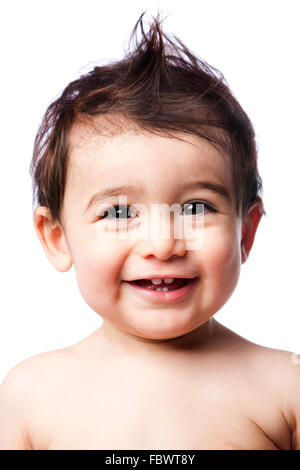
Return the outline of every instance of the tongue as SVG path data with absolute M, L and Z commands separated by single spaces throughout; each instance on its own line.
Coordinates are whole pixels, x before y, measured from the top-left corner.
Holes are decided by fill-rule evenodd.
M 142 287 L 147 288 L 154 290 L 158 289 L 156 288 L 168 287 L 168 290 L 174 290 L 179 289 L 186 285 L 187 284 L 187 280 L 185 279 L 181 279 L 177 278 L 179 279 L 174 279 L 174 280 L 171 284 L 167 284 L 162 281 L 162 283 L 158 285 L 154 285 L 151 280 L 146 280 L 146 279 L 134 281 L 134 283 Z

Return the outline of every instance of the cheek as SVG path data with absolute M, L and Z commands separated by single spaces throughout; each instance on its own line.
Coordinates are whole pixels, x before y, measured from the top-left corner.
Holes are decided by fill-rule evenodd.
M 223 286 L 227 285 L 229 289 L 235 286 L 239 278 L 241 261 L 239 243 L 236 235 L 233 231 L 211 230 L 211 233 L 207 233 L 203 248 L 202 256 L 203 278 L 214 284 L 214 285 Z
M 113 296 L 117 294 L 118 289 L 116 287 L 119 281 L 119 272 L 126 256 L 126 249 L 120 241 L 115 241 L 90 239 L 82 241 L 80 249 L 77 250 L 76 263 L 74 263 L 78 286 L 82 295 L 88 304 L 94 309 L 99 310 L 99 302 L 102 306 L 112 301 Z

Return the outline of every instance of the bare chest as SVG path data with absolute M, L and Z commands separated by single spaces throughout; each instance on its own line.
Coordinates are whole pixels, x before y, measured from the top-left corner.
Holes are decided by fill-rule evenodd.
M 210 450 L 225 449 L 237 450 L 253 449 L 257 450 L 264 449 L 276 450 L 280 448 L 262 432 L 258 430 L 254 423 L 240 417 L 230 417 L 219 415 L 218 419 L 209 419 L 203 416 L 195 424 L 195 417 L 176 417 L 173 413 L 167 421 L 147 416 L 144 412 L 142 416 L 137 416 L 136 411 L 130 415 L 125 414 L 116 416 L 112 409 L 112 413 L 104 414 L 96 421 L 89 418 L 84 421 L 78 416 L 70 419 L 68 425 L 61 425 L 54 428 L 49 444 L 40 448 L 55 449 L 71 449 L 84 450 L 93 449 L 120 450 L 124 449 L 131 450 L 152 449 L 156 450 L 187 449 Z M 165 416 L 169 414 L 164 411 Z
M 68 391 L 66 399 L 57 402 L 53 401 L 43 420 L 44 432 L 39 433 L 40 438 L 39 447 L 50 449 L 203 449 L 278 449 L 278 444 L 273 441 L 256 422 L 250 409 L 259 398 L 245 390 L 243 394 L 221 383 L 203 387 L 203 383 L 191 379 L 187 384 L 171 380 L 146 381 L 128 376 L 127 380 L 113 380 L 100 384 L 95 383 Z M 283 425 L 274 411 L 276 407 L 268 401 L 263 409 L 260 402 L 256 405 L 267 415 L 260 415 L 261 421 L 268 420 L 270 425 L 278 427 Z

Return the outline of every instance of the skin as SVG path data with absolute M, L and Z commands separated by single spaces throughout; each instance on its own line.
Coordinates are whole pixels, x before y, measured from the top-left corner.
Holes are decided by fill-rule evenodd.
M 104 136 L 82 124 L 75 124 L 70 135 L 70 157 L 61 222 L 50 223 L 47 207 L 37 207 L 34 212 L 34 224 L 47 258 L 59 272 L 67 271 L 74 265 L 79 289 L 86 302 L 103 320 L 103 325 L 85 339 L 70 347 L 36 356 L 24 362 L 32 384 L 37 384 L 38 396 L 28 389 L 28 378 L 22 385 L 28 392 L 26 423 L 31 422 L 21 439 L 26 448 L 43 449 L 173 449 L 266 449 L 291 448 L 291 431 L 293 416 L 290 403 L 282 398 L 288 395 L 288 386 L 294 373 L 288 352 L 262 347 L 248 341 L 217 322 L 213 317 L 231 296 L 238 282 L 241 266 L 248 258 L 263 211 L 262 201 L 256 200 L 243 220 L 236 212 L 229 155 L 222 156 L 210 144 L 194 136 L 182 134 L 182 140 L 129 130 L 113 136 Z M 149 208 L 152 203 L 183 204 L 193 200 L 204 201 L 215 208 L 216 212 L 205 211 L 204 222 L 205 240 L 200 250 L 186 250 L 186 239 L 176 239 L 172 231 L 169 239 L 104 239 L 105 222 L 97 217 L 97 206 L 85 212 L 89 200 L 102 186 L 116 184 L 142 183 L 145 193 L 128 195 L 128 205 L 140 203 Z M 197 286 L 185 300 L 174 304 L 158 304 L 139 298 L 123 280 L 140 278 L 151 272 L 178 272 L 200 276 Z M 178 182 L 211 178 L 226 187 L 232 198 L 229 202 L 208 189 L 195 189 L 178 193 Z M 274 373 L 274 362 L 286 379 L 278 382 Z M 130 231 L 136 231 L 142 219 L 141 215 L 130 225 Z M 106 205 L 117 204 L 117 199 L 108 199 Z
M 210 144 L 193 136 L 182 135 L 183 141 L 170 138 L 132 132 L 111 137 L 104 137 L 77 124 L 71 134 L 70 168 L 68 173 L 62 215 L 62 225 L 46 226 L 47 209 L 40 207 L 35 210 L 34 223 L 47 257 L 58 271 L 67 271 L 74 264 L 79 288 L 83 297 L 90 307 L 103 318 L 104 324 L 100 334 L 126 347 L 137 348 L 139 352 L 159 349 L 166 352 L 176 344 L 176 339 L 197 329 L 199 338 L 206 337 L 210 326 L 206 323 L 224 304 L 232 294 L 238 281 L 241 263 L 245 262 L 253 243 L 256 230 L 262 215 L 262 205 L 260 201 L 255 203 L 243 223 L 235 212 L 235 196 L 232 191 L 232 179 L 229 156 L 224 160 Z M 142 203 L 148 208 L 152 203 L 183 204 L 196 199 L 205 201 L 216 209 L 216 213 L 205 211 L 205 245 L 199 250 L 186 250 L 184 239 L 175 238 L 152 240 L 148 238 L 119 240 L 104 239 L 105 221 L 97 219 L 97 206 L 85 212 L 90 197 L 102 187 L 117 182 L 121 184 L 142 183 L 145 193 L 141 196 L 136 195 L 128 196 L 128 205 Z M 143 277 L 144 273 L 176 272 L 200 277 L 201 281 L 192 300 L 179 305 L 165 305 L 161 306 L 138 299 L 123 281 Z M 198 178 L 218 181 L 225 186 L 231 194 L 232 202 L 228 203 L 221 196 L 206 189 L 200 189 L 178 194 L 176 183 L 184 178 L 184 182 L 193 181 Z M 104 202 L 107 206 L 118 201 L 111 198 Z M 129 232 L 137 232 L 136 225 Z M 173 339 L 170 344 L 166 339 Z

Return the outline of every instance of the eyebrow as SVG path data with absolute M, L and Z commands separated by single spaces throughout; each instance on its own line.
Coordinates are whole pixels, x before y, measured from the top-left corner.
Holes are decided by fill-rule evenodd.
M 116 186 L 105 188 L 99 191 L 92 196 L 83 214 L 87 212 L 91 207 L 103 200 L 107 199 L 111 197 L 122 195 L 128 195 L 132 194 L 139 195 L 145 192 L 143 186 L 131 184 L 133 185 L 126 185 Z M 177 187 L 179 191 L 185 191 L 189 189 L 197 189 L 197 188 L 209 190 L 217 194 L 222 197 L 225 201 L 230 203 L 232 201 L 231 196 L 227 189 L 222 185 L 216 182 L 210 181 L 194 181 L 189 183 L 178 184 Z

